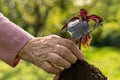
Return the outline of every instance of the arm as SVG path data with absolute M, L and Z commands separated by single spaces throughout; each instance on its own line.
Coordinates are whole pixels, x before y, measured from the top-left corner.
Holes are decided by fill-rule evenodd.
M 12 66 L 14 66 L 18 63 L 19 59 L 17 57 L 18 52 L 20 51 L 27 42 L 29 40 L 33 37 L 34 36 L 32 36 L 16 25 L 10 21 L 0 13 L 0 59 L 7 63 L 8 64 Z
M 77 61 L 77 58 L 81 60 L 83 60 L 84 59 L 82 54 L 73 42 L 69 40 L 65 39 L 55 35 L 52 35 L 44 37 L 34 37 L 29 34 L 13 23 L 11 22 L 1 14 L 0 15 L 0 59 L 1 59 L 5 62 L 12 66 L 15 66 L 17 62 L 18 64 L 19 58 L 21 58 L 29 62 L 30 62 L 35 65 L 49 73 L 58 74 L 64 69 L 68 68 L 74 63 Z

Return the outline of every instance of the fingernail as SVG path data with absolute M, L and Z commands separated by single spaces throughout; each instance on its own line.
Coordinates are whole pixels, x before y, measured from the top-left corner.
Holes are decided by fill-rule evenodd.
M 85 58 L 83 54 L 81 52 L 80 54 L 79 60 L 80 58 L 80 60 L 84 60 Z

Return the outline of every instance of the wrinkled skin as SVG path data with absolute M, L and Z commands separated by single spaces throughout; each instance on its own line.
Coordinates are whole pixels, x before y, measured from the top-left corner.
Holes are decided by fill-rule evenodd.
M 31 39 L 19 53 L 18 56 L 25 60 L 30 62 L 46 71 L 46 72 L 54 74 L 58 74 L 64 69 L 66 69 L 70 67 L 71 65 L 72 64 L 76 62 L 78 60 L 76 59 L 82 60 L 84 59 L 82 54 L 73 42 L 67 39 L 65 39 L 55 35 L 51 35 L 49 36 L 43 37 L 39 37 Z

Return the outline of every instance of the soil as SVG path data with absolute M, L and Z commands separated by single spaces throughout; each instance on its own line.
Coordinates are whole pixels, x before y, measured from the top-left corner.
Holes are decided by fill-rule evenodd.
M 79 61 L 79 60 L 68 69 L 63 70 L 60 74 L 61 75 L 56 76 L 54 80 L 107 80 L 107 77 L 97 68 L 93 65 L 88 63 L 89 62 L 83 61 Z

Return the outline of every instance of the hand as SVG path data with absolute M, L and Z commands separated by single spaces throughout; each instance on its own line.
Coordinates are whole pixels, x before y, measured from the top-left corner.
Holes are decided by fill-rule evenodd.
M 72 64 L 76 62 L 77 60 L 78 59 L 83 60 L 83 56 L 79 50 L 73 42 L 67 39 L 65 39 L 55 35 L 49 35 L 51 36 L 41 37 L 34 38 L 30 40 L 29 40 L 27 44 L 25 46 L 20 52 L 18 55 L 20 57 L 25 60 L 30 62 L 46 71 L 46 72 L 55 74 L 59 74 L 62 70 L 63 69 L 69 68 L 71 65 Z

